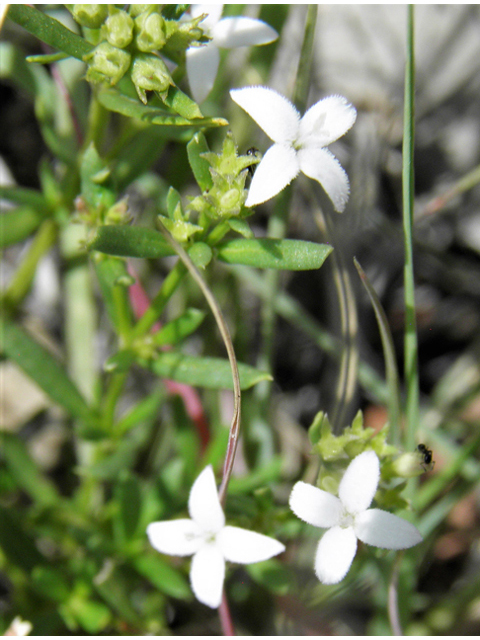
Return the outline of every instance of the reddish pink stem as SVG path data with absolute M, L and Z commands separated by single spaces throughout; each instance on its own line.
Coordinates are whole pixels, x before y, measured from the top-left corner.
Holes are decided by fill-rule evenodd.
M 224 636 L 234 636 L 236 635 L 233 623 L 231 616 L 227 598 L 224 590 L 222 594 L 222 600 L 218 611 L 220 620 L 221 628 Z

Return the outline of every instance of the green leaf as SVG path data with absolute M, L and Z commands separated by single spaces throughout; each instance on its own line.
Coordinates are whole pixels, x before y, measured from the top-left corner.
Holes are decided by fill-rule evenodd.
M 210 170 L 210 165 L 206 159 L 201 154 L 209 152 L 209 148 L 205 138 L 202 132 L 197 132 L 190 141 L 187 146 L 187 151 L 189 163 L 195 178 L 202 192 L 210 190 L 213 186 L 213 182 Z
M 47 213 L 49 208 L 46 199 L 42 193 L 34 189 L 24 188 L 14 186 L 10 187 L 6 186 L 0 186 L 0 199 L 4 199 L 15 204 L 22 205 L 36 209 L 40 212 Z
M 177 113 L 187 119 L 203 119 L 203 115 L 197 103 L 175 86 L 171 86 L 168 91 L 168 94 L 164 101 L 167 105 Z
M 12 210 L 0 213 L 0 248 L 12 245 L 22 241 L 29 237 L 41 224 L 45 218 L 45 214 L 42 210 L 35 209 L 29 206 L 22 206 Z
M 63 605 L 73 616 L 81 627 L 91 635 L 97 635 L 110 623 L 111 617 L 111 613 L 109 608 L 105 604 L 79 596 L 74 595 L 66 605 Z
M 254 239 L 254 234 L 249 225 L 247 221 L 241 218 L 232 218 L 227 221 L 227 223 L 232 230 L 245 238 L 250 239 Z
M 183 314 L 174 320 L 166 324 L 151 337 L 157 346 L 172 345 L 176 345 L 187 337 L 196 330 L 203 320 L 205 316 L 205 312 L 192 308 L 186 310 Z
M 6 464 L 17 484 L 33 501 L 45 506 L 52 505 L 59 502 L 60 498 L 55 487 L 38 469 L 28 452 L 24 442 L 15 435 L 7 432 L 0 433 L 0 439 L 3 457 Z
M 59 570 L 44 566 L 36 566 L 33 570 L 31 575 L 32 581 L 32 585 L 42 597 L 46 597 L 52 600 L 60 602 L 67 600 L 70 595 L 70 587 L 66 580 L 63 577 Z
M 27 56 L 26 59 L 27 63 L 45 64 L 50 64 L 66 59 L 69 55 L 59 52 L 61 53 L 47 54 L 43 54 Z
M 260 239 L 236 239 L 227 241 L 217 245 L 216 250 L 218 259 L 231 264 L 240 264 L 265 269 L 306 270 L 319 269 L 333 249 L 328 245 L 298 240 L 283 240 L 267 238 Z
M 285 595 L 290 592 L 295 588 L 295 580 L 290 570 L 277 559 L 271 559 L 266 561 L 252 564 L 246 567 L 248 572 L 253 579 L 272 593 L 278 595 Z
M 120 226 L 108 225 L 98 227 L 93 238 L 89 243 L 89 248 L 110 255 L 127 257 L 148 258 L 157 258 L 174 255 L 174 251 L 161 233 L 154 230 L 143 227 L 133 226 Z
M 26 533 L 20 524 L 17 513 L 11 508 L 5 508 L 0 505 L 0 548 L 2 552 L 11 563 L 19 567 L 30 575 L 34 567 L 42 563 L 44 559 L 36 547 L 34 542 L 30 536 Z
M 68 29 L 58 21 L 52 18 L 30 5 L 22 4 L 11 4 L 7 16 L 9 18 L 24 28 L 24 29 L 55 49 L 59 50 L 80 60 L 95 47 L 79 36 Z
M 94 263 L 97 276 L 103 296 L 104 301 L 108 315 L 113 325 L 121 336 L 128 331 L 132 320 L 132 312 L 128 292 L 128 288 L 124 284 L 129 282 L 133 283 L 132 279 L 128 272 L 126 264 L 124 260 L 117 258 L 104 256 L 100 256 Z M 124 228 L 122 227 L 105 227 L 108 228 Z
M 39 344 L 21 328 L 9 320 L 0 318 L 0 334 L 2 338 L 1 351 L 12 360 L 43 389 L 52 400 L 61 406 L 73 417 L 86 421 L 90 421 L 92 417 L 89 408 L 84 399 L 59 362 L 43 347 Z
M 126 543 L 135 535 L 138 524 L 141 507 L 141 495 L 139 482 L 134 474 L 126 470 L 121 473 L 119 481 L 115 484 L 114 496 L 118 509 L 117 517 L 114 522 L 118 541 L 122 544 Z
M 173 352 L 161 353 L 156 360 L 144 364 L 159 376 L 195 386 L 216 389 L 233 389 L 233 383 L 230 362 L 226 359 L 203 357 L 196 357 Z M 271 374 L 263 372 L 243 363 L 238 363 L 241 389 L 245 390 L 264 380 L 272 380 Z
M 183 115 L 173 114 L 165 110 L 142 104 L 138 99 L 124 95 L 114 88 L 107 89 L 102 89 L 98 94 L 98 101 L 107 109 L 119 113 L 125 116 L 138 119 L 146 123 L 161 126 L 197 128 L 202 128 L 223 126 L 227 126 L 228 122 L 221 118 L 212 118 L 196 117 L 193 121 Z
M 151 582 L 160 591 L 165 594 L 178 599 L 187 600 L 192 600 L 192 594 L 187 581 L 181 572 L 175 569 L 164 560 L 157 555 L 152 555 L 141 555 L 132 562 L 137 572 Z

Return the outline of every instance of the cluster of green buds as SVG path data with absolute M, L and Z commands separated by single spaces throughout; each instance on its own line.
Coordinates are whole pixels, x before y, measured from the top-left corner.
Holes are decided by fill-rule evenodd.
M 245 187 L 245 182 L 249 173 L 248 169 L 260 161 L 259 157 L 248 155 L 238 155 L 238 150 L 232 134 L 228 132 L 225 138 L 221 153 L 217 154 L 209 151 L 201 154 L 203 159 L 208 163 L 211 180 L 211 187 L 199 196 L 190 200 L 189 209 L 198 212 L 200 219 L 205 218 L 211 221 L 229 221 L 231 228 L 245 236 L 250 237 L 251 233 L 249 227 L 243 219 L 252 213 L 252 210 L 245 207 L 246 194 Z
M 169 87 L 175 85 L 168 68 L 160 53 L 178 65 L 184 61 L 185 51 L 194 43 L 208 41 L 199 24 L 204 17 L 178 21 L 187 5 L 129 5 L 128 11 L 113 5 L 68 5 L 76 22 L 87 29 L 87 37 L 97 45 L 84 59 L 88 66 L 86 77 L 92 83 L 105 83 L 112 86 L 117 84 L 128 71 L 141 101 L 147 103 L 146 91 L 156 91 L 164 100 Z M 163 14 L 172 15 L 172 20 Z
M 409 505 L 401 495 L 407 479 L 424 473 L 426 469 L 422 465 L 422 457 L 419 451 L 403 453 L 396 447 L 387 442 L 389 428 L 388 423 L 379 431 L 364 426 L 363 414 L 360 410 L 355 417 L 351 426 L 346 427 L 340 435 L 335 436 L 326 413 L 318 412 L 309 430 L 309 437 L 313 447 L 313 452 L 321 458 L 322 464 L 317 483 L 318 487 L 333 494 L 337 494 L 340 481 L 351 460 L 366 450 L 373 450 L 378 456 L 381 466 L 381 478 L 375 498 L 377 505 L 382 508 L 389 509 L 405 508 Z

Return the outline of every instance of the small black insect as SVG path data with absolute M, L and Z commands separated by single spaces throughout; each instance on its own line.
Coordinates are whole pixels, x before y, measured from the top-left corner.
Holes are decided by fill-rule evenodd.
M 254 157 L 258 157 L 259 153 L 260 153 L 258 149 L 254 147 L 250 147 L 246 152 L 246 155 Z M 247 169 L 251 177 L 254 175 L 257 162 L 253 164 L 248 166 Z
M 429 449 L 427 448 L 425 444 L 422 443 L 417 446 L 418 451 L 421 453 L 423 457 L 423 461 L 422 466 L 424 466 L 424 469 L 427 470 L 425 466 L 424 465 L 431 467 L 433 460 L 433 452 Z

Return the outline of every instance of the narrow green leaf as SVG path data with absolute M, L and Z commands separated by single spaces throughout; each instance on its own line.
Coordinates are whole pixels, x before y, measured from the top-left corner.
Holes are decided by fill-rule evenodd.
M 207 118 L 201 117 L 191 120 L 183 115 L 177 115 L 158 108 L 145 105 L 135 98 L 127 96 L 112 88 L 102 89 L 98 94 L 98 101 L 107 109 L 119 113 L 125 116 L 138 119 L 148 124 L 152 124 L 165 127 L 200 128 L 227 126 L 228 122 L 221 118 Z
M 33 379 L 47 394 L 52 400 L 61 406 L 74 417 L 88 422 L 91 417 L 90 410 L 77 388 L 68 376 L 66 371 L 56 359 L 21 328 L 9 320 L 4 318 L 0 320 L 0 336 L 2 336 L 2 343 L 0 349 L 5 355 L 18 364 L 23 371 Z
M 233 389 L 232 373 L 229 361 L 225 359 L 204 357 L 196 357 L 173 352 L 167 352 L 159 355 L 156 360 L 143 363 L 159 376 L 195 386 L 216 389 Z M 238 363 L 241 389 L 245 390 L 264 380 L 272 380 L 270 373 L 260 371 L 246 364 Z
M 165 104 L 166 104 L 177 113 L 187 119 L 203 119 L 203 115 L 197 103 L 175 86 L 171 86 L 168 91 L 168 95 L 165 99 Z
M 67 600 L 71 594 L 71 590 L 70 586 L 61 573 L 60 570 L 41 565 L 34 568 L 31 575 L 33 588 L 42 596 L 58 602 L 62 602 Z
M 45 218 L 45 213 L 39 209 L 35 209 L 29 206 L 22 206 L 11 210 L 0 213 L 0 248 L 6 247 L 26 239 L 37 229 Z
M 145 421 L 149 422 L 154 419 L 158 412 L 160 406 L 164 400 L 165 396 L 164 391 L 160 389 L 157 389 L 138 402 L 129 412 L 121 418 L 115 426 L 115 433 L 121 435 L 129 431 L 134 427 Z
M 149 258 L 157 258 L 174 255 L 174 251 L 160 232 L 148 228 L 135 226 L 125 226 L 108 225 L 98 227 L 93 238 L 89 243 L 89 248 L 110 255 L 126 257 Z
M 39 470 L 28 453 L 25 443 L 14 434 L 4 432 L 0 434 L 0 441 L 4 459 L 7 466 L 18 485 L 33 501 L 45 506 L 52 505 L 59 501 L 59 496 L 54 486 Z
M 108 315 L 113 325 L 121 336 L 129 330 L 132 320 L 132 314 L 127 285 L 128 283 L 132 284 L 133 280 L 129 274 L 124 260 L 118 258 L 106 256 L 99 256 L 99 259 L 94 260 L 95 269 L 102 293 Z M 122 227 L 105 227 L 108 228 L 124 228 Z
M 0 186 L 0 198 L 19 205 L 24 205 L 45 213 L 48 211 L 48 204 L 43 194 L 39 191 L 32 189 L 13 186 L 12 187 L 4 186 Z
M 192 599 L 192 594 L 190 588 L 186 579 L 182 573 L 174 568 L 159 556 L 150 554 L 137 557 L 133 562 L 133 564 L 137 572 L 152 583 L 161 592 L 172 597 L 184 600 L 188 600 Z
M 202 192 L 208 191 L 214 185 L 210 171 L 210 165 L 205 158 L 203 158 L 201 154 L 209 152 L 209 148 L 205 138 L 202 132 L 197 132 L 190 141 L 187 146 L 187 152 L 190 165 L 195 178 Z
M 205 316 L 205 312 L 192 308 L 186 310 L 183 314 L 174 320 L 166 324 L 157 332 L 151 337 L 157 346 L 170 345 L 176 345 L 187 337 L 196 330 L 203 320 Z
M 61 53 L 47 54 L 32 55 L 26 57 L 26 61 L 30 63 L 43 64 L 50 64 L 66 59 L 69 55 L 59 52 Z
M 21 26 L 27 31 L 54 48 L 63 52 L 80 60 L 95 47 L 79 36 L 68 29 L 61 23 L 35 8 L 30 5 L 22 4 L 11 4 L 7 16 L 9 18 Z
M 114 495 L 118 509 L 117 516 L 115 520 L 115 530 L 120 543 L 123 544 L 131 540 L 135 533 L 138 525 L 141 508 L 141 494 L 139 482 L 134 474 L 124 469 L 121 475 L 115 486 Z
M 305 270 L 319 269 L 333 249 L 328 245 L 298 240 L 281 240 L 269 238 L 260 239 L 237 239 L 226 241 L 216 246 L 217 258 L 230 264 L 239 264 L 266 269 Z
M 0 547 L 3 553 L 13 565 L 18 566 L 30 576 L 31 572 L 35 566 L 40 564 L 45 560 L 36 547 L 34 542 L 21 526 L 14 509 L 4 507 L 0 505 Z

